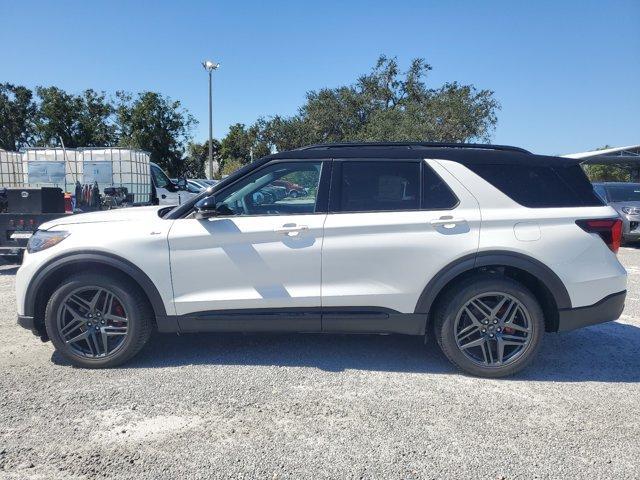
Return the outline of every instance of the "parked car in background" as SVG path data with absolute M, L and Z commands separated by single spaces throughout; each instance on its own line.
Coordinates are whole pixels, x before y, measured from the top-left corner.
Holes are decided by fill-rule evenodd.
M 272 155 L 251 163 L 179 207 L 146 207 L 90 213 L 46 222 L 32 237 L 15 281 L 19 324 L 47 340 L 74 365 L 93 368 L 120 365 L 140 351 L 155 329 L 164 332 L 259 332 L 393 333 L 434 337 L 451 363 L 472 374 L 494 378 L 512 374 L 527 366 L 539 351 L 544 332 L 566 331 L 619 318 L 625 304 L 627 276 L 617 257 L 623 221 L 596 196 L 578 161 L 536 155 L 515 147 L 485 145 L 407 144 L 340 144 L 313 146 Z M 273 181 L 302 177 L 310 194 L 301 199 L 255 201 L 257 194 L 278 188 Z
M 616 182 L 598 182 L 593 184 L 595 193 L 606 203 L 615 209 L 623 220 L 623 241 L 636 241 L 640 240 L 640 183 Z
M 197 194 L 189 191 L 187 183 L 181 185 L 179 179 L 170 179 L 160 166 L 152 162 L 150 164 L 152 184 L 155 193 L 153 203 L 160 205 L 180 205 Z
M 279 180 L 274 182 L 273 181 L 273 185 L 285 188 L 286 195 L 292 198 L 297 198 L 297 197 L 306 195 L 306 190 L 298 184 L 289 181 L 283 180 Z
M 198 180 L 191 179 L 187 179 L 187 187 L 190 192 L 194 193 L 198 193 L 204 190 L 210 186 Z
M 218 181 L 220 180 L 210 179 L 196 179 L 197 182 L 204 184 L 208 187 L 209 186 L 213 186 L 220 182 Z

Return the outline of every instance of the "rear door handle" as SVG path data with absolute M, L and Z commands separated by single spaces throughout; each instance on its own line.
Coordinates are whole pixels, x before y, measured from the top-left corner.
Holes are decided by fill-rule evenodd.
M 298 236 L 301 232 L 309 229 L 309 227 L 305 225 L 298 225 L 294 226 L 283 226 L 279 228 L 274 229 L 274 232 L 286 235 L 292 237 Z
M 450 216 L 445 217 L 441 217 L 430 221 L 431 225 L 436 227 L 441 226 L 445 228 L 454 228 L 457 224 L 466 223 L 466 220 L 461 218 L 454 218 Z

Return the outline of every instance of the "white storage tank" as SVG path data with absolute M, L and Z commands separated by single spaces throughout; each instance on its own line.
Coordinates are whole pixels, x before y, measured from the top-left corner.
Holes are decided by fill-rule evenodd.
M 29 148 L 24 151 L 22 158 L 24 167 L 24 183 L 33 187 L 52 186 L 62 188 L 65 192 L 75 193 L 76 181 L 83 185 L 93 185 L 96 181 L 102 194 L 105 187 L 126 187 L 129 194 L 133 194 L 133 204 L 149 204 L 151 199 L 150 154 L 141 150 L 121 148 L 91 148 L 73 149 L 51 148 Z
M 79 150 L 80 160 L 81 183 L 91 185 L 97 181 L 100 191 L 103 192 L 105 187 L 114 186 L 126 187 L 129 194 L 133 194 L 133 202 L 136 204 L 149 203 L 151 199 L 150 154 L 144 151 L 124 148 L 85 148 Z
M 24 183 L 32 187 L 40 187 L 45 186 L 58 187 L 67 192 L 74 192 L 76 179 L 82 183 L 81 168 L 81 163 L 79 159 L 79 152 L 74 149 L 50 148 L 26 148 L 22 156 L 24 175 Z
M 0 148 L 0 187 L 22 187 L 24 179 L 23 172 L 22 156 L 19 152 L 7 151 Z

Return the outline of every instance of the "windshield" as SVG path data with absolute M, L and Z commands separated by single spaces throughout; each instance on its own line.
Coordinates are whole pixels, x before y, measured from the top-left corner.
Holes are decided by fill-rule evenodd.
M 172 182 L 161 169 L 155 165 L 151 165 L 151 170 L 155 183 L 156 188 L 166 188 Z
M 631 184 L 627 185 L 611 185 L 607 186 L 607 191 L 612 202 L 617 202 L 640 201 L 640 184 Z

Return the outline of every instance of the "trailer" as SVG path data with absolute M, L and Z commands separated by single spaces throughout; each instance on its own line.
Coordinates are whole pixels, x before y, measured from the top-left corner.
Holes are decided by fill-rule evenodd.
M 20 257 L 27 244 L 28 240 L 41 224 L 73 213 L 66 209 L 64 194 L 60 188 L 52 187 L 29 188 L 9 187 L 0 187 L 0 256 L 7 257 Z
M 173 183 L 159 166 L 150 162 L 150 154 L 142 150 L 110 147 L 69 149 L 61 148 L 35 147 L 25 149 L 21 152 L 11 152 L 0 149 L 0 256 L 20 256 L 27 244 L 28 240 L 41 224 L 62 216 L 98 210 L 156 204 L 167 205 L 176 205 L 193 195 L 186 190 L 186 186 Z

